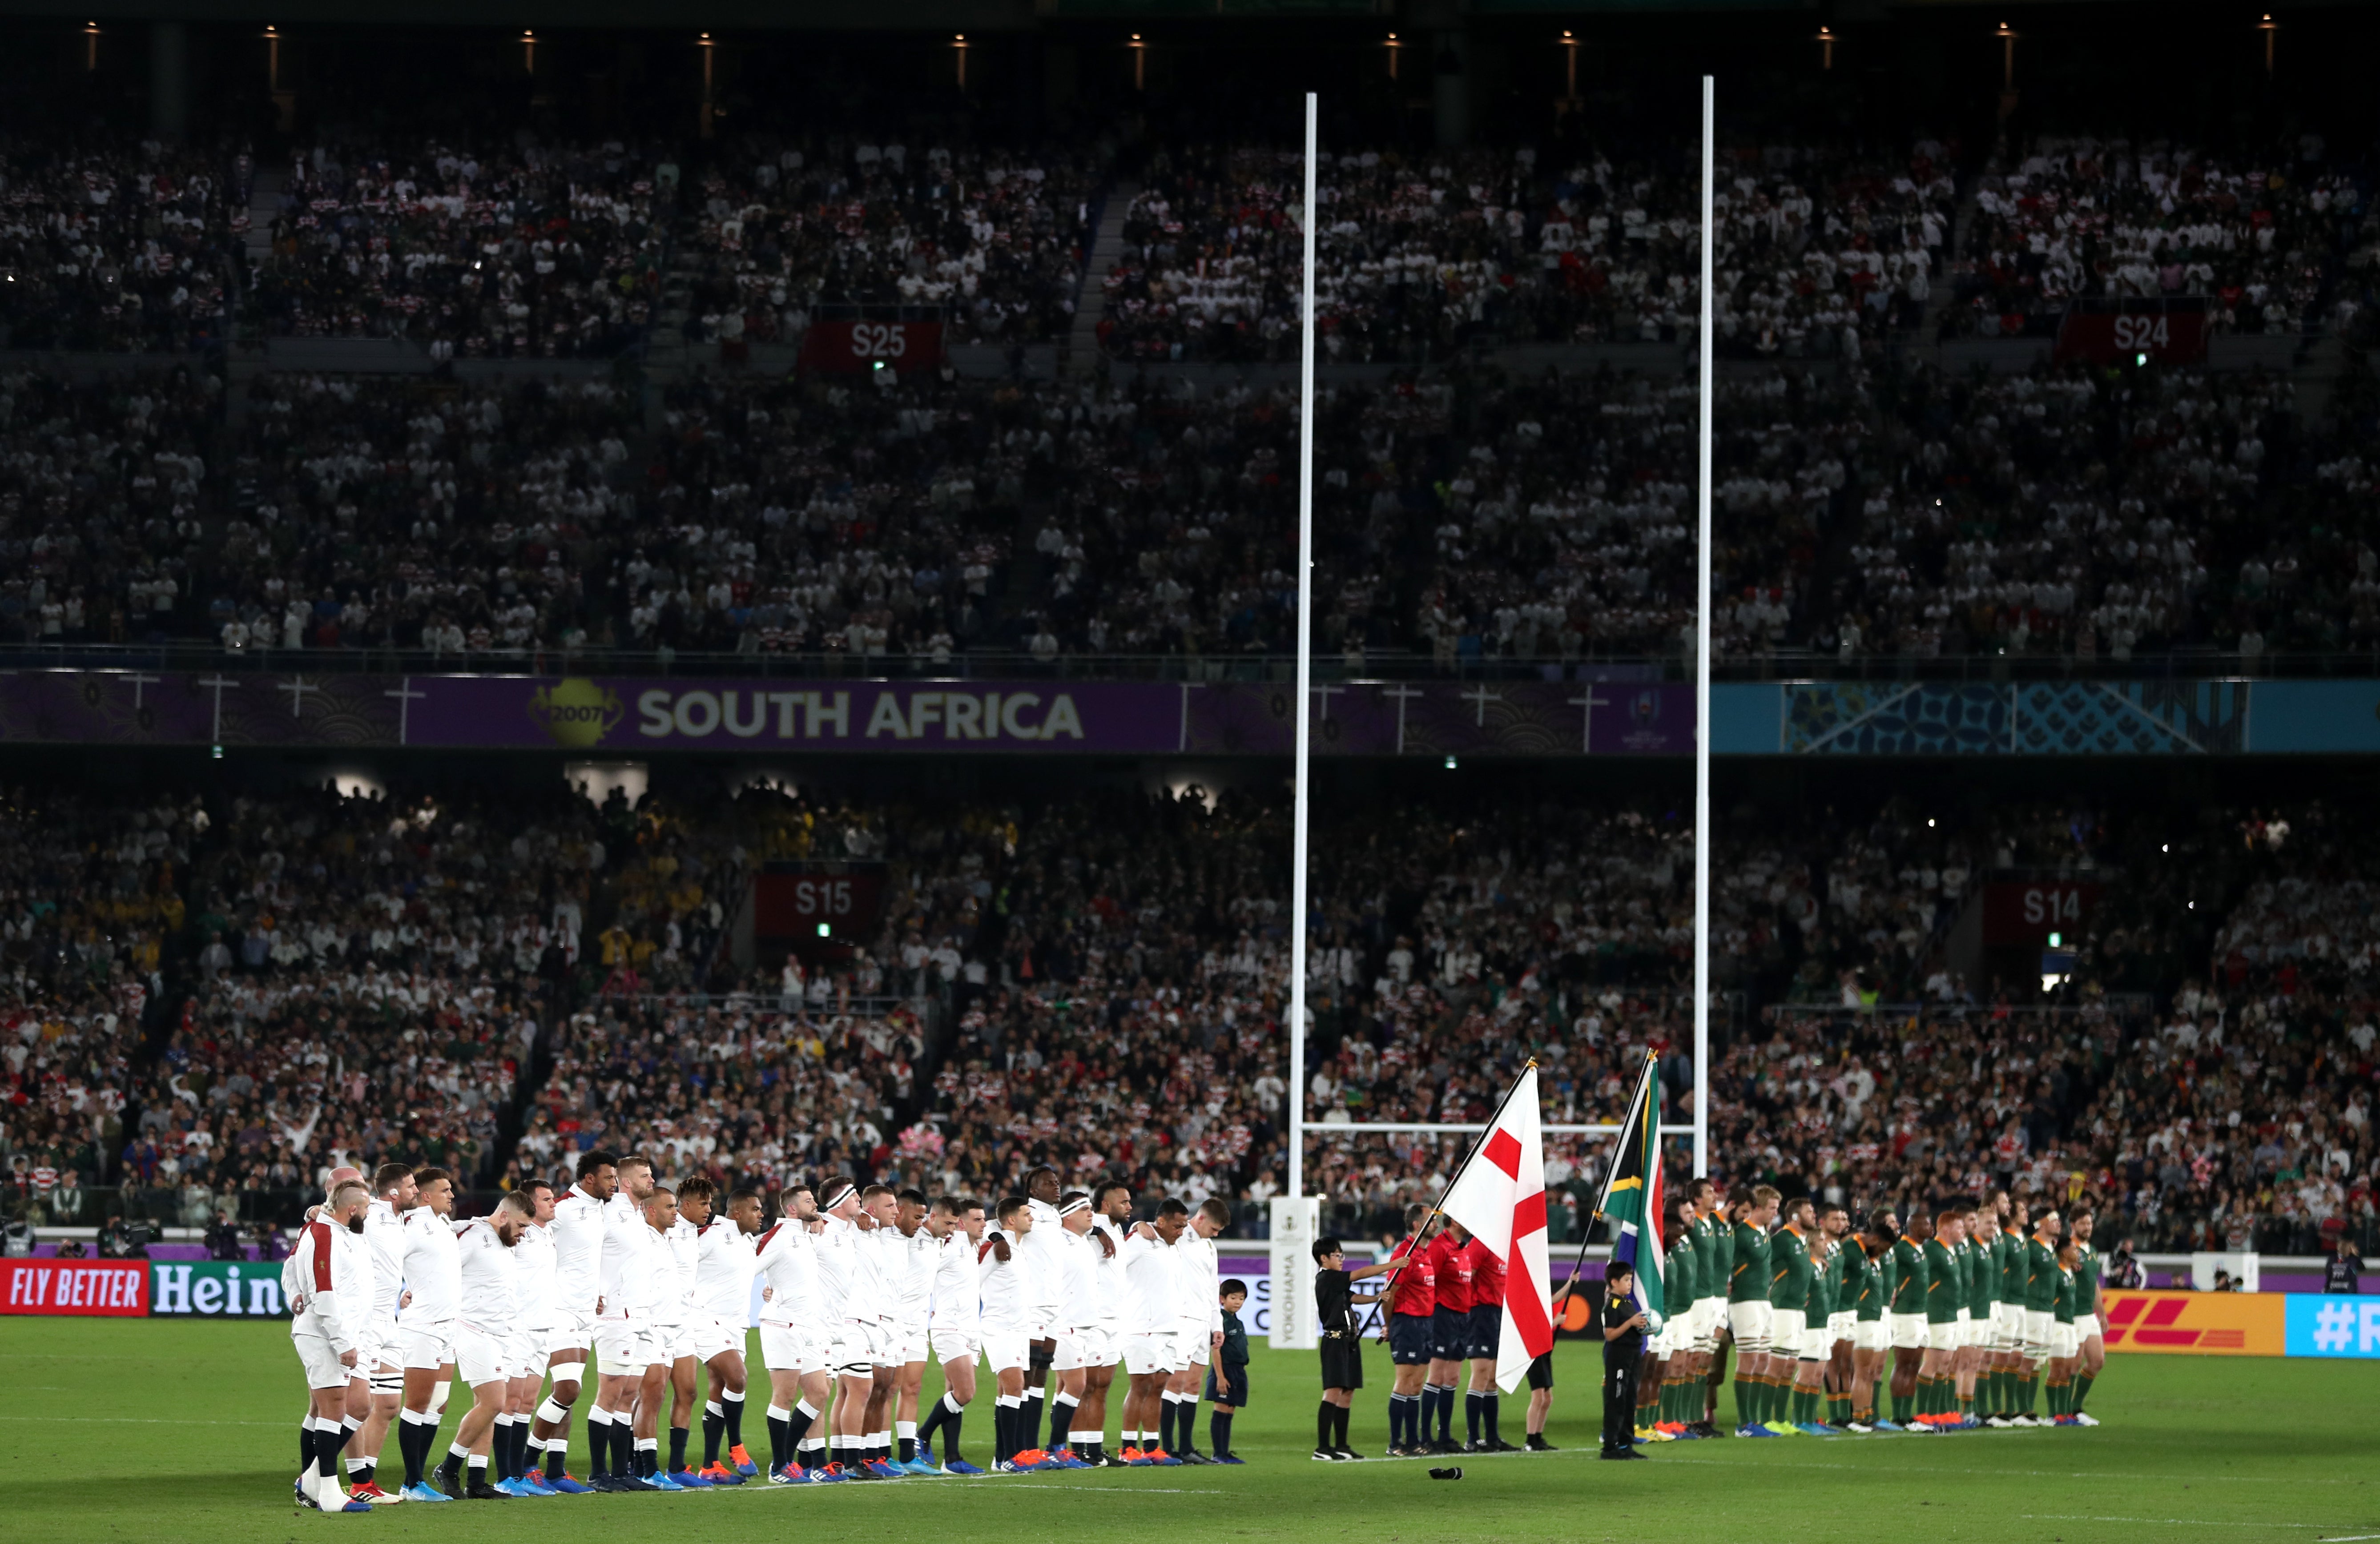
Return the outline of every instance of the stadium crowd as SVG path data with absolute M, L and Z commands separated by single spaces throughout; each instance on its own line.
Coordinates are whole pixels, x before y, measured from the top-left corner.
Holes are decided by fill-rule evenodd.
M 584 146 L 470 147 L 432 141 L 393 146 L 321 142 L 298 151 L 279 187 L 268 254 L 258 266 L 249 301 L 250 319 L 272 335 L 396 337 L 430 344 L 440 357 L 560 358 L 615 355 L 641 335 L 653 318 L 681 169 L 667 152 L 633 150 L 617 140 Z
M 1090 795 L 1045 802 L 925 806 L 751 785 L 732 796 L 458 800 L 310 793 L 100 816 L 19 796 L 20 884 L 6 948 L 13 963 L 7 1155 L 20 1205 L 67 1173 L 146 1193 L 148 1210 L 197 1223 L 225 1206 L 262 1220 L 334 1163 L 434 1155 L 475 1185 L 506 1185 L 607 1143 L 656 1149 L 727 1185 L 842 1166 L 944 1188 L 999 1189 L 1036 1163 L 1228 1204 L 1247 1229 L 1283 1181 L 1284 810 L 1269 796 Z M 1714 1149 L 1748 1174 L 1913 1203 L 1998 1187 L 2088 1196 L 2142 1249 L 2251 1237 L 2268 1252 L 2308 1253 L 2330 1228 L 2373 1229 L 2371 942 L 2356 930 L 2369 822 L 2321 805 L 2252 812 L 2215 806 L 2192 823 L 2040 803 L 1936 821 L 1898 801 L 1792 822 L 1730 820 L 1717 848 Z M 1646 1050 L 1664 1053 L 1674 1111 L 1686 1100 L 1691 833 L 1658 804 L 1586 813 L 1533 801 L 1451 799 L 1327 815 L 1318 825 L 1308 1069 L 1314 1172 L 1348 1233 L 1379 1233 L 1460 1154 L 1459 1138 L 1331 1130 L 1366 1122 L 1478 1120 L 1524 1055 L 1545 1068 L 1548 1121 L 1616 1121 Z M 1993 872 L 2093 875 L 2106 886 L 2049 1006 L 1949 968 L 1949 930 Z M 884 913 L 832 952 L 732 945 L 745 876 L 771 862 L 883 864 Z M 1548 1149 L 1566 1235 L 1602 1169 L 1602 1143 L 1558 1137 Z
M 1352 361 L 1439 359 L 1483 333 L 1512 342 L 1682 341 L 1696 317 L 1700 182 L 1671 157 L 1614 162 L 1605 152 L 1559 170 L 1528 149 L 1417 156 L 1370 150 L 1322 155 L 1317 171 L 1318 324 L 1330 359 Z M 1859 356 L 1863 334 L 1913 325 L 1922 315 L 1947 242 L 1956 191 L 1944 146 L 1924 140 L 1897 162 L 1779 145 L 1730 152 L 1720 191 L 1718 346 L 1742 358 Z M 1302 251 L 1302 151 L 1207 147 L 1160 152 L 1127 214 L 1124 255 L 1108 275 L 1102 341 L 1120 359 L 1293 359 L 1298 343 L 1293 295 Z
M 741 140 L 688 198 L 675 249 L 680 264 L 698 269 L 689 340 L 794 342 L 816 317 L 855 307 L 907 307 L 941 318 L 948 344 L 1019 344 L 1051 341 L 1069 327 L 1101 195 L 1099 169 L 1085 155 L 1062 152 L 1038 154 L 866 142 L 833 135 L 821 143 L 795 145 L 759 136 Z
M 2325 320 L 2324 305 L 2362 223 L 2362 191 L 2352 173 L 2328 164 L 2317 133 L 2253 155 L 2221 155 L 2170 142 L 2050 137 L 1988 161 L 1973 183 L 1973 207 L 1956 304 L 1945 316 L 1945 332 L 1992 336 L 2051 331 L 2076 298 L 2204 298 L 2212 331 L 2297 334 Z
M 245 159 L 156 142 L 86 143 L 20 134 L 0 143 L 0 347 L 187 354 L 227 341 L 232 243 L 245 225 Z

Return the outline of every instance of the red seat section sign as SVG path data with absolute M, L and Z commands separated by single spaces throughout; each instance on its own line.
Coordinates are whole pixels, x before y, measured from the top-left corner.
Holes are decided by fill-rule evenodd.
M 897 371 L 937 368 L 942 360 L 943 325 L 940 321 L 813 321 L 805 334 L 799 359 L 800 369 L 809 372 L 853 373 L 868 371 L 880 363 Z
M 2146 358 L 2163 363 L 2202 362 L 2206 353 L 2206 312 L 2204 300 L 2193 298 L 2169 301 L 2150 299 L 2078 303 L 2062 320 L 2053 353 L 2058 361 L 2076 360 L 2102 364 Z
M 866 939 L 875 930 L 883 910 L 884 872 L 878 867 L 844 873 L 767 871 L 754 880 L 755 936 L 765 940 L 829 939 L 847 942 Z
M 149 1313 L 149 1263 L 145 1260 L 71 1260 L 29 1258 L 0 1260 L 0 1312 L 19 1315 L 144 1317 Z
M 2070 942 L 2082 931 L 2102 894 L 2103 886 L 2093 881 L 1989 881 L 1984 889 L 1983 942 L 1986 946 L 2034 944 L 2046 946 L 2051 933 L 2058 933 Z

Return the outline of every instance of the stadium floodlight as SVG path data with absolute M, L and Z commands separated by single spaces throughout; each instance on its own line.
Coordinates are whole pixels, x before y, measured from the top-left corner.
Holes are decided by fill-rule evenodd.
M 1695 678 L 1694 949 L 1693 1171 L 1697 1178 L 1708 1173 L 1708 1100 L 1710 971 L 1711 800 L 1710 796 L 1714 396 L 1714 296 L 1715 78 L 1703 78 L 1702 241 L 1698 342 L 1699 364 L 1698 514 Z

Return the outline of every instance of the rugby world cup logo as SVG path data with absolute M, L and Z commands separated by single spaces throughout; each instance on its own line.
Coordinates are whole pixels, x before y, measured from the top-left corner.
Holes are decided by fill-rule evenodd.
M 600 745 L 624 716 L 625 707 L 616 693 L 585 677 L 570 677 L 536 690 L 528 700 L 528 712 L 557 746 L 568 748 L 591 748 Z

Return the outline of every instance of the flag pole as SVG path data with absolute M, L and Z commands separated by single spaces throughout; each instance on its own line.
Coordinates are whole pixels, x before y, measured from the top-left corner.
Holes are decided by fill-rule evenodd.
M 1503 1112 L 1518 1091 L 1527 1074 L 1539 1065 L 1533 1057 L 1527 1060 L 1479 1133 L 1474 1138 L 1470 1149 L 1452 1172 L 1425 1220 L 1409 1236 L 1416 1240 L 1442 1212 L 1444 1201 L 1492 1133 L 1497 1129 Z M 1413 1258 L 1411 1251 L 1384 1277 L 1381 1291 L 1384 1295 Z
M 1694 954 L 1694 1174 L 1699 1178 L 1708 1173 L 1711 829 L 1710 796 L 1714 412 L 1715 78 L 1703 78 L 1702 234 L 1699 327 L 1698 541 L 1695 674 Z
M 1624 1139 L 1649 1099 L 1651 1084 L 1658 1068 L 1658 1053 L 1647 1050 L 1645 1065 L 1640 1073 L 1640 1078 L 1627 1112 L 1623 1117 L 1619 1137 Z M 1620 1165 L 1616 1162 L 1609 1167 L 1590 1221 L 1603 1217 Z
M 1312 525 L 1314 459 L 1317 163 L 1318 95 L 1309 91 L 1305 98 L 1305 168 L 1303 241 L 1302 367 L 1300 406 L 1296 675 L 1293 795 L 1292 910 L 1289 979 L 1290 1143 L 1287 1192 L 1293 1201 L 1303 1199 L 1305 1180 L 1305 1033 L 1307 953 L 1307 874 L 1310 835 L 1310 764 Z

